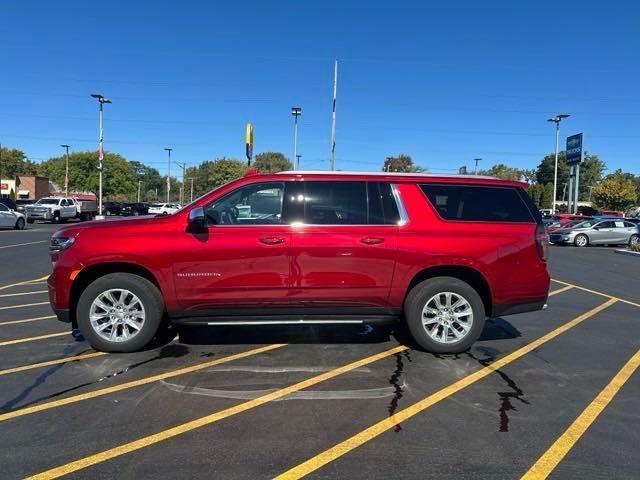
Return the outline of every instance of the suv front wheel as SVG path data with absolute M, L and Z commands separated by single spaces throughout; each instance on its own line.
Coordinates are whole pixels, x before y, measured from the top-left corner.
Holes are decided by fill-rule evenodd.
M 127 273 L 112 273 L 99 278 L 89 285 L 81 295 L 76 309 L 78 326 L 84 336 L 95 349 L 108 352 L 133 352 L 141 349 L 150 343 L 163 324 L 164 305 L 160 291 L 153 283 L 142 277 Z
M 421 347 L 430 352 L 437 353 L 459 353 L 468 349 L 479 337 L 483 329 L 485 321 L 485 309 L 481 298 L 475 289 L 462 280 L 452 277 L 436 277 L 424 281 L 414 286 L 407 296 L 404 309 L 407 326 L 413 338 Z

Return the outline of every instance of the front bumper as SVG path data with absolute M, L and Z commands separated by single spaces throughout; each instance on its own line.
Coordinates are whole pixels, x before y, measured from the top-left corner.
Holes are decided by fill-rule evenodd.
M 48 211 L 27 211 L 26 214 L 27 218 L 32 219 L 38 219 L 49 220 L 53 217 L 51 211 L 47 210 Z
M 575 236 L 576 235 L 558 234 L 553 234 L 553 233 L 549 235 L 549 239 L 550 243 L 557 244 L 573 243 Z

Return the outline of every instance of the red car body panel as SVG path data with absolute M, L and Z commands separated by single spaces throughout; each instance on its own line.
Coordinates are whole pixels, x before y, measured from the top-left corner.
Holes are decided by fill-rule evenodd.
M 147 270 L 160 288 L 168 314 L 174 316 L 229 308 L 248 307 L 267 310 L 276 307 L 295 309 L 302 307 L 375 307 L 400 312 L 411 281 L 425 269 L 443 266 L 465 267 L 479 273 L 488 285 L 491 305 L 501 312 L 503 306 L 545 302 L 549 285 L 546 263 L 541 260 L 534 239 L 536 224 L 454 221 L 442 220 L 417 185 L 425 183 L 443 183 L 524 187 L 524 183 L 504 181 L 486 177 L 360 174 L 287 173 L 283 174 L 246 176 L 224 185 L 195 201 L 175 214 L 163 217 L 91 222 L 63 227 L 53 237 L 76 237 L 72 247 L 52 255 L 53 271 L 48 280 L 51 304 L 61 319 L 73 317 L 72 286 L 88 269 L 116 263 Z M 305 179 L 335 181 L 387 181 L 396 185 L 409 218 L 407 223 L 400 225 L 234 225 L 209 227 L 205 233 L 189 232 L 188 215 L 192 208 L 207 205 L 215 198 L 243 185 L 259 181 L 301 181 Z

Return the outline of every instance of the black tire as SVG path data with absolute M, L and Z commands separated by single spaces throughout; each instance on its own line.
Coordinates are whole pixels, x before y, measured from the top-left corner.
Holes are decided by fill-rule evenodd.
M 629 242 L 629 246 L 636 245 L 640 243 L 640 235 L 634 234 L 630 236 Z
M 134 352 L 142 349 L 150 343 L 164 325 L 164 305 L 161 293 L 153 283 L 142 277 L 127 273 L 112 273 L 99 278 L 90 284 L 81 295 L 76 308 L 76 315 L 78 326 L 83 335 L 96 350 L 108 352 Z M 127 289 L 139 298 L 144 307 L 145 313 L 145 320 L 139 332 L 130 339 L 120 342 L 115 342 L 102 338 L 93 328 L 89 319 L 91 305 L 98 295 L 107 290 L 116 288 Z
M 25 227 L 25 220 L 22 218 L 18 218 L 14 227 L 15 230 L 23 230 Z
M 60 217 L 58 212 L 56 212 L 53 217 L 52 219 L 52 223 L 55 224 L 59 224 L 60 222 Z
M 574 245 L 577 247 L 585 247 L 589 245 L 589 238 L 584 234 L 578 234 L 574 239 Z
M 480 337 L 486 321 L 484 303 L 476 290 L 464 281 L 453 277 L 434 277 L 418 284 L 408 293 L 404 306 L 405 320 L 410 333 L 417 344 L 428 352 L 437 353 L 459 353 L 468 349 Z M 473 315 L 473 322 L 467 333 L 460 340 L 450 343 L 444 343 L 437 341 L 430 337 L 422 323 L 423 308 L 431 298 L 441 292 L 451 292 L 464 298 L 470 305 Z
M 36 221 L 34 219 L 28 218 L 27 217 L 27 222 L 28 224 L 32 224 Z

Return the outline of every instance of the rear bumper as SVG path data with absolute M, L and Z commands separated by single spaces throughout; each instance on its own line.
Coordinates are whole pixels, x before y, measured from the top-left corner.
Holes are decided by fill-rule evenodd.
M 71 323 L 70 312 L 68 309 L 54 309 L 54 312 L 57 317 L 58 320 L 65 323 Z
M 536 311 L 546 308 L 547 298 L 537 301 L 502 304 L 493 304 L 492 315 L 494 317 L 505 316 L 515 314 Z

